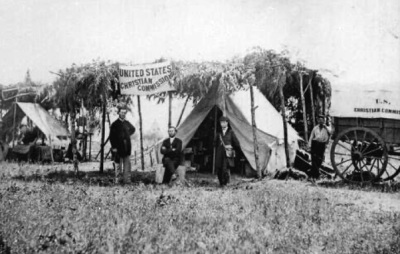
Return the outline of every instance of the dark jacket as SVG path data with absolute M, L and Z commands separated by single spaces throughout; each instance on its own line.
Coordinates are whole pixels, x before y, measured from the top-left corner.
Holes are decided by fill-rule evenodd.
M 134 134 L 135 132 L 135 128 L 130 122 L 126 120 L 122 121 L 118 118 L 111 126 L 110 130 L 110 134 L 109 137 L 112 148 L 116 148 L 117 149 L 117 153 L 120 157 L 124 157 L 132 155 L 131 154 L 131 141 L 130 136 Z
M 240 149 L 240 145 L 238 140 L 233 131 L 229 128 L 226 132 L 224 136 L 221 129 L 221 132 L 217 133 L 217 137 L 216 144 L 217 142 L 216 161 L 216 168 L 222 167 L 223 163 L 223 161 L 227 159 L 224 146 L 223 145 L 221 139 L 222 139 L 225 146 L 230 145 L 237 151 Z M 230 163 L 232 167 L 234 163 L 233 164 L 234 159 L 232 159 Z
M 164 140 L 160 149 L 161 153 L 165 156 L 163 157 L 163 161 L 164 163 L 164 158 L 168 157 L 176 162 L 180 162 L 181 158 L 182 146 L 182 141 L 178 138 L 175 137 L 175 138 L 172 144 L 170 142 L 170 138 L 168 138 Z M 162 147 L 165 147 L 166 149 L 167 150 L 163 150 Z M 174 149 L 175 149 L 175 151 L 171 150 Z

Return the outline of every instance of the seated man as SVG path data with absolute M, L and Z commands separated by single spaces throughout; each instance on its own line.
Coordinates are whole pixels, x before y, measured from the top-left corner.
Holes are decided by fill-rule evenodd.
M 182 145 L 182 141 L 178 138 L 175 137 L 175 136 L 177 132 L 176 128 L 171 126 L 168 130 L 169 138 L 165 139 L 162 144 L 161 149 L 161 153 L 164 155 L 162 159 L 163 166 L 165 167 L 165 171 L 163 181 L 163 183 L 170 183 L 172 175 L 173 175 L 176 169 L 179 165 L 181 160 Z

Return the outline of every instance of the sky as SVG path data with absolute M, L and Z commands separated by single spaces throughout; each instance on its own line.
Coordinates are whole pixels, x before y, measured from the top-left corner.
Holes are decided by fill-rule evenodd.
M 291 59 L 304 61 L 307 67 L 317 69 L 332 80 L 333 84 L 345 82 L 372 83 L 376 82 L 391 83 L 400 81 L 400 0 L 304 0 L 300 1 L 278 0 L 167 0 L 129 0 L 125 1 L 111 0 L 25 0 L 2 0 L 0 7 L 0 84 L 9 85 L 23 80 L 28 69 L 33 80 L 38 82 L 51 83 L 56 77 L 49 72 L 70 67 L 73 63 L 83 64 L 95 59 L 118 61 L 124 63 L 146 63 L 162 57 L 175 60 L 213 61 L 224 61 L 235 56 L 244 56 L 253 47 L 257 46 L 278 51 L 285 49 L 289 50 Z

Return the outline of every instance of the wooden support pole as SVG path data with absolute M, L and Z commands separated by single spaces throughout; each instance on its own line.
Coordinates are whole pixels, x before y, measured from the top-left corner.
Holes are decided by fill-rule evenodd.
M 104 169 L 104 158 L 105 136 L 105 130 L 106 112 L 106 102 L 107 101 L 103 100 L 102 111 L 102 122 L 101 139 L 101 149 L 100 154 L 101 152 L 100 159 L 100 173 L 103 173 Z
M 299 71 L 300 83 L 300 90 L 302 106 L 303 113 L 304 131 L 304 136 L 305 140 L 308 140 L 308 126 L 306 112 L 306 108 L 304 95 L 303 84 L 303 75 L 302 71 Z
M 172 124 L 172 92 L 168 92 L 169 100 L 168 115 L 169 116 L 168 121 L 168 126 L 169 128 Z
M 185 102 L 180 115 L 178 121 L 176 125 L 176 127 L 178 127 L 180 123 L 186 107 L 187 103 L 190 98 L 190 94 L 185 101 Z
M 13 130 L 12 134 L 13 132 L 12 138 L 13 136 L 13 142 L 12 144 L 14 149 L 15 143 L 15 130 L 16 132 L 15 127 L 16 117 L 17 103 L 18 99 L 17 101 L 17 97 L 16 95 L 14 108 L 13 121 Z
M 216 162 L 216 149 L 217 137 L 216 139 L 217 133 L 217 119 L 218 115 L 217 106 L 214 106 L 214 129 L 213 138 L 214 142 L 213 149 L 213 164 L 212 173 L 215 174 Z
M 91 161 L 91 151 L 92 137 L 92 133 L 89 133 L 89 161 Z
M 257 130 L 255 118 L 254 96 L 253 88 L 252 84 L 251 86 L 250 84 L 250 89 L 251 109 L 252 127 L 253 135 L 254 149 L 254 153 L 256 168 L 258 180 L 262 178 L 262 174 L 261 169 L 259 163 L 259 151 L 257 135 Z
M 158 145 L 156 145 L 154 151 L 155 151 L 155 155 L 157 164 L 159 164 L 159 154 L 158 151 L 159 151 L 158 147 L 159 149 Z
M 136 166 L 137 164 L 137 153 L 135 149 L 134 154 L 134 160 Z
M 138 109 L 139 121 L 140 139 L 141 158 L 141 167 L 143 172 L 145 167 L 144 162 L 144 156 L 143 139 L 143 133 L 142 120 L 141 107 L 140 100 L 140 96 L 137 96 Z
M 153 162 L 152 153 L 153 149 L 150 149 L 149 154 L 150 160 L 150 164 L 152 168 L 153 166 Z
M 291 170 L 290 160 L 289 156 L 288 139 L 288 135 L 286 118 L 285 109 L 285 99 L 283 93 L 283 85 L 285 84 L 286 80 L 286 71 L 284 70 L 282 76 L 283 74 L 285 82 L 281 82 L 279 77 L 279 80 L 278 78 L 279 94 L 281 102 L 281 113 L 283 122 L 284 134 L 285 156 L 286 154 L 286 167 L 290 169 Z
M 315 117 L 315 108 L 314 103 L 313 92 L 312 81 L 314 73 L 312 70 L 310 74 L 309 72 L 309 83 L 310 91 L 311 105 L 312 117 L 312 121 L 313 127 L 316 126 Z

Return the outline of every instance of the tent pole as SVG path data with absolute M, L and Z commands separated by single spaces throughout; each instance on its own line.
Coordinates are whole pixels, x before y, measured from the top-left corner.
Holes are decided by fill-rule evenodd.
M 254 148 L 254 152 L 256 167 L 257 175 L 258 179 L 261 179 L 262 177 L 261 169 L 259 163 L 259 156 L 258 154 L 259 150 L 257 136 L 257 130 L 255 118 L 255 114 L 254 99 L 253 85 L 250 84 L 250 89 L 251 105 L 251 112 L 252 124 L 253 136 Z
M 309 75 L 309 82 L 310 92 L 311 102 L 312 118 L 313 128 L 316 124 L 315 119 L 315 108 L 314 103 L 313 92 L 312 81 L 314 73 L 312 70 L 311 73 Z
M 308 140 L 308 126 L 306 112 L 306 108 L 304 95 L 303 86 L 303 72 L 301 71 L 299 71 L 300 83 L 300 90 L 302 106 L 303 113 L 304 131 L 304 136 L 305 140 Z
M 52 142 L 51 135 L 49 135 L 49 138 L 50 150 L 52 163 L 54 163 L 54 159 L 53 152 Z
M 143 172 L 144 170 L 144 156 L 143 139 L 142 121 L 141 106 L 140 101 L 140 97 L 138 94 L 137 98 L 138 106 L 139 124 L 140 136 L 140 140 L 141 158 L 141 166 Z
M 190 96 L 189 94 L 185 102 L 182 110 L 180 116 L 176 125 L 176 127 L 178 127 L 180 123 L 184 112 L 188 101 L 190 97 Z
M 291 171 L 290 164 L 289 152 L 288 143 L 288 137 L 287 124 L 285 114 L 285 101 L 283 91 L 283 85 L 285 84 L 280 84 L 278 83 L 279 88 L 279 92 L 281 103 L 281 111 L 283 123 L 284 131 L 284 143 L 285 147 L 286 163 L 287 169 L 288 167 Z M 284 68 L 283 75 L 286 75 L 286 71 Z M 278 82 L 280 82 L 280 78 L 278 78 Z
M 18 101 L 17 98 L 18 98 L 16 95 L 14 108 L 13 123 L 13 142 L 12 144 L 14 149 L 15 143 L 15 127 L 16 117 L 17 101 Z
M 172 93 L 170 92 L 168 92 L 169 100 L 169 104 L 168 111 L 169 109 L 168 116 L 169 116 L 168 121 L 168 127 L 170 127 L 172 123 L 171 119 L 172 117 Z
M 214 117 L 214 134 L 213 138 L 214 142 L 213 151 L 213 163 L 212 174 L 215 174 L 216 160 L 216 143 L 217 127 L 217 117 L 218 117 L 217 113 L 217 108 L 218 107 L 214 106 L 214 112 L 215 110 Z
M 103 173 L 104 169 L 104 153 L 105 141 L 104 143 L 105 135 L 105 130 L 106 112 L 106 102 L 107 101 L 103 100 L 102 111 L 102 123 L 101 140 L 101 147 L 100 154 L 101 152 L 100 159 L 100 173 Z

